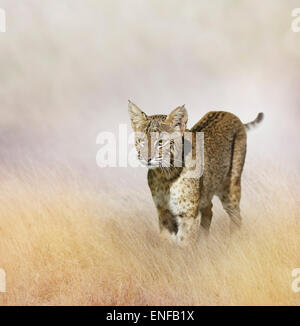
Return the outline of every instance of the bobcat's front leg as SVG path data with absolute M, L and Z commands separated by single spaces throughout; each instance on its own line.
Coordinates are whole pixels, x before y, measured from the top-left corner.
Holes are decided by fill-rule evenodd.
M 178 225 L 178 230 L 176 239 L 178 244 L 181 246 L 186 246 L 189 244 L 195 243 L 198 238 L 198 234 L 199 228 L 197 216 L 190 216 L 181 215 L 177 217 Z

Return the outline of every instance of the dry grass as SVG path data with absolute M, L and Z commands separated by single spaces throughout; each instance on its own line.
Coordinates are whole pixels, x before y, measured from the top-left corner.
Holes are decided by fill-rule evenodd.
M 156 218 L 148 195 L 145 204 L 137 200 L 117 200 L 113 194 L 100 193 L 88 186 L 80 184 L 79 180 L 67 173 L 64 177 L 50 170 L 42 173 L 32 169 L 31 172 L 1 171 L 0 237 L 0 261 L 7 274 L 7 293 L 0 293 L 0 305 L 234 305 L 295 305 L 300 303 L 300 296 L 291 291 L 291 271 L 300 265 L 300 231 L 296 198 L 289 197 L 287 188 L 282 187 L 281 193 L 271 192 L 272 199 L 260 201 L 261 206 L 247 207 L 247 218 L 241 233 L 229 241 L 227 219 L 218 205 L 215 210 L 215 218 L 209 242 L 202 239 L 197 248 L 181 249 L 161 242 L 157 231 Z M 252 183 L 252 187 L 260 187 L 258 183 Z M 279 202 L 283 191 L 285 196 Z
M 242 1 L 237 4 L 226 0 L 215 2 L 192 0 L 187 4 L 178 0 L 127 1 L 89 0 L 16 1 L 2 0 L 1 7 L 7 11 L 7 33 L 1 33 L 0 52 L 1 71 L 0 85 L 0 265 L 7 273 L 7 293 L 0 293 L 0 305 L 53 305 L 154 304 L 161 305 L 300 304 L 300 294 L 291 292 L 292 270 L 300 266 L 299 189 L 299 152 L 294 148 L 299 135 L 299 34 L 291 31 L 291 8 L 298 6 L 286 1 Z M 259 132 L 249 135 L 247 164 L 244 182 L 242 208 L 245 223 L 241 233 L 230 241 L 228 233 L 228 219 L 216 200 L 210 241 L 202 240 L 197 248 L 181 249 L 161 242 L 158 233 L 156 213 L 144 179 L 139 179 L 135 171 L 97 169 L 95 159 L 98 148 L 94 145 L 99 131 L 117 131 L 119 123 L 128 123 L 127 98 L 134 100 L 149 114 L 165 113 L 183 103 L 187 104 L 190 126 L 211 109 L 230 110 L 246 122 L 254 118 L 259 111 L 264 111 L 266 118 Z M 255 160 L 259 169 L 250 171 L 248 163 Z M 280 168 L 273 166 L 280 160 Z

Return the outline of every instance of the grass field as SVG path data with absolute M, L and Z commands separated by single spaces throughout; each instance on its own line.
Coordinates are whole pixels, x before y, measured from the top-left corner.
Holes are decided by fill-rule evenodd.
M 0 293 L 0 305 L 75 305 L 233 305 L 300 305 L 300 294 L 293 293 L 291 287 L 293 269 L 300 266 L 300 232 L 298 196 L 283 177 L 277 188 L 267 185 L 271 199 L 266 197 L 251 207 L 251 202 L 244 205 L 244 225 L 240 233 L 230 237 L 228 227 L 228 218 L 216 202 L 215 216 L 209 240 L 201 239 L 197 247 L 181 249 L 161 241 L 159 237 L 156 217 L 149 194 L 142 195 L 143 205 L 137 193 L 128 191 L 122 198 L 109 193 L 98 192 L 92 187 L 83 184 L 69 171 L 63 175 L 54 170 L 36 169 L 31 168 L 20 174 L 15 171 L 1 171 L 0 206 L 0 261 L 7 274 L 7 293 Z M 249 188 L 261 190 L 262 184 L 246 181 L 245 185 Z M 261 197 L 258 193 L 254 199 Z
M 61 0 L 35 1 L 2 0 L 0 8 L 6 11 L 6 32 L 0 34 L 0 268 L 6 271 L 6 293 L 0 293 L 0 305 L 150 305 L 300 305 L 300 294 L 292 291 L 292 271 L 300 266 L 300 169 L 299 136 L 300 34 L 292 31 L 292 9 L 299 6 L 299 1 L 272 0 L 219 1 L 141 0 Z M 201 238 L 197 247 L 182 249 L 160 241 L 156 212 L 146 183 L 146 171 L 122 168 L 97 168 L 97 136 L 101 131 L 117 133 L 120 124 L 130 124 L 127 108 L 128 98 L 136 103 L 148 114 L 166 114 L 179 105 L 185 104 L 189 114 L 188 128 L 193 125 L 209 110 L 225 110 L 234 113 L 244 122 L 252 121 L 260 111 L 265 113 L 265 119 L 258 129 L 249 134 L 246 166 L 243 178 L 242 202 L 243 228 L 233 238 L 229 237 L 229 220 L 216 199 L 214 203 L 214 217 L 209 240 Z

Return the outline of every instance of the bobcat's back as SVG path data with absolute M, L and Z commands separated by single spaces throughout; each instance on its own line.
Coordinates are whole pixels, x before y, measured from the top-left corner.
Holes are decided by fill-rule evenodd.
M 197 123 L 193 127 L 190 131 L 197 132 L 204 132 L 204 159 L 203 190 L 208 193 L 208 197 L 217 192 L 222 192 L 224 187 L 224 183 L 229 176 L 235 176 L 240 178 L 244 163 L 246 152 L 246 138 L 247 138 L 245 126 L 238 117 L 231 113 L 222 111 L 213 111 L 208 113 Z

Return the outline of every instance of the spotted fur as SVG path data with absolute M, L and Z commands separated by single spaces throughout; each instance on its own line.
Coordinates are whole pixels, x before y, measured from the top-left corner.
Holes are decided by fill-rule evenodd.
M 202 119 L 189 130 L 186 128 L 187 120 L 187 112 L 184 106 L 176 108 L 168 115 L 158 115 L 148 116 L 135 105 L 129 101 L 129 111 L 133 128 L 136 133 L 143 132 L 151 143 L 152 133 L 160 134 L 164 132 L 175 133 L 180 135 L 172 139 L 175 144 L 184 141 L 184 131 L 191 131 L 194 137 L 197 132 L 204 132 L 204 171 L 202 176 L 198 178 L 187 177 L 190 169 L 184 163 L 184 156 L 181 167 L 170 166 L 167 170 L 161 164 L 159 150 L 154 148 L 154 157 L 148 158 L 148 182 L 158 214 L 160 231 L 162 235 L 175 240 L 179 245 L 184 245 L 196 239 L 199 234 L 199 225 L 197 217 L 201 215 L 201 226 L 208 233 L 212 219 L 212 199 L 215 195 L 219 197 L 225 210 L 228 214 L 233 226 L 241 226 L 240 202 L 241 196 L 241 177 L 244 165 L 246 153 L 246 131 L 249 127 L 258 124 L 264 116 L 260 113 L 257 119 L 251 123 L 244 125 L 239 118 L 231 113 L 222 111 L 215 111 L 207 113 Z M 151 152 L 149 148 L 143 151 L 137 146 L 138 152 L 145 156 Z M 172 154 L 175 161 L 177 153 L 175 149 Z M 195 147 L 193 142 L 192 148 L 193 152 Z M 151 166 L 154 159 L 155 164 Z

